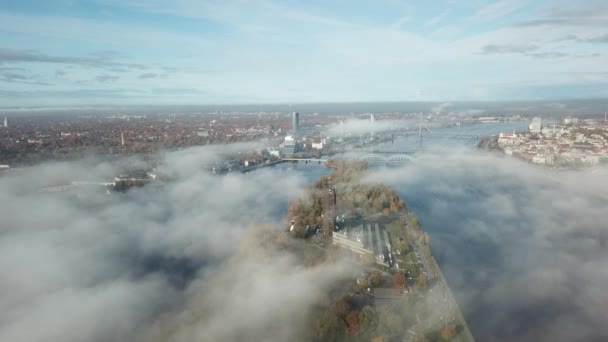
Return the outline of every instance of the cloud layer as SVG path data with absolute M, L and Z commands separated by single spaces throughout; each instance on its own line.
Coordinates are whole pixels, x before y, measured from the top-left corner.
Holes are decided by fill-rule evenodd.
M 3 222 L 0 229 L 0 247 L 4 253 L 0 265 L 0 341 L 141 341 L 242 340 L 249 333 L 257 333 L 266 340 L 274 335 L 278 341 L 298 336 L 302 325 L 298 318 L 306 314 L 307 308 L 341 272 L 338 264 L 324 268 L 304 269 L 290 253 L 276 251 L 272 246 L 262 249 L 263 236 L 274 236 L 284 215 L 285 202 L 301 194 L 306 180 L 297 174 L 271 169 L 244 175 L 213 176 L 206 171 L 206 165 L 221 153 L 240 151 L 251 146 L 235 145 L 227 149 L 209 148 L 194 148 L 165 155 L 161 172 L 173 179 L 165 184 L 157 183 L 131 191 L 124 196 L 93 192 L 37 194 L 37 189 L 76 180 L 103 181 L 112 178 L 115 166 L 95 160 L 41 165 L 0 178 L 0 216 Z M 270 224 L 266 235 L 251 233 L 258 224 Z
M 608 280 L 608 272 L 605 265 L 608 260 L 606 217 L 605 209 L 608 204 L 608 186 L 604 180 L 608 175 L 606 168 L 593 170 L 556 172 L 498 156 L 451 150 L 418 158 L 415 164 L 403 168 L 378 172 L 371 179 L 388 182 L 398 187 L 409 205 L 419 216 L 424 227 L 431 232 L 433 250 L 459 300 L 472 331 L 478 340 L 499 341 L 599 341 L 608 338 L 606 307 L 608 298 L 602 289 Z
M 299 174 L 270 169 L 243 175 L 211 176 L 204 167 L 223 153 L 251 148 L 244 145 L 188 149 L 164 155 L 162 172 L 173 180 L 165 184 L 153 184 L 121 196 L 92 193 L 37 194 L 36 189 L 76 180 L 102 180 L 111 178 L 117 166 L 94 160 L 43 165 L 0 178 L 0 215 L 3 223 L 0 229 L 0 273 L 0 341 L 118 341 L 265 340 L 269 341 L 306 340 L 305 317 L 308 308 L 323 297 L 334 280 L 345 276 L 345 268 L 339 263 L 316 268 L 303 268 L 295 256 L 272 243 L 276 231 L 254 227 L 263 222 L 276 227 L 283 216 L 286 202 L 302 193 L 308 181 Z M 401 168 L 375 170 L 368 179 L 395 185 L 430 233 L 434 252 L 477 340 L 506 341 L 599 341 L 608 338 L 605 285 L 608 280 L 608 255 L 605 207 L 608 203 L 607 169 L 556 172 L 497 156 L 457 150 L 419 155 L 415 163 Z

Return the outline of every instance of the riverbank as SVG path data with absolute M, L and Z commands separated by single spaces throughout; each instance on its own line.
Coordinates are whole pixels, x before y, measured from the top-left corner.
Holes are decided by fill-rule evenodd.
M 332 161 L 331 166 L 336 170 L 332 174 L 322 177 L 315 182 L 305 196 L 290 205 L 287 218 L 289 234 L 295 239 L 303 239 L 310 244 L 325 249 L 337 250 L 353 263 L 353 274 L 362 269 L 363 277 L 351 279 L 352 284 L 347 284 L 350 289 L 336 297 L 332 301 L 348 300 L 360 298 L 370 304 L 360 307 L 354 306 L 347 310 L 353 316 L 364 311 L 373 312 L 377 325 L 367 328 L 366 336 L 381 337 L 385 340 L 410 340 L 417 336 L 424 336 L 431 341 L 445 335 L 444 340 L 474 341 L 470 331 L 430 250 L 428 234 L 423 232 L 413 216 L 394 190 L 382 184 L 366 184 L 358 182 L 367 171 L 367 164 L 363 162 Z M 336 313 L 328 309 L 328 314 L 347 325 L 347 332 L 356 324 L 346 318 L 349 314 Z M 370 275 L 374 272 L 381 272 L 374 278 Z

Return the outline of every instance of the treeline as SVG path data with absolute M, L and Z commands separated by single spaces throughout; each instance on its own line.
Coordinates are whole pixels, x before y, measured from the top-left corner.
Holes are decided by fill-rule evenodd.
M 367 162 L 343 160 L 328 160 L 327 164 L 336 170 L 333 174 L 321 178 L 315 182 L 305 196 L 292 202 L 288 211 L 288 221 L 293 221 L 294 227 L 293 231 L 295 236 L 304 237 L 306 226 L 322 225 L 323 219 L 324 196 L 327 196 L 327 189 L 332 188 L 336 190 L 337 212 L 349 216 L 357 216 L 364 217 L 382 213 L 387 214 L 396 213 L 405 208 L 405 202 L 399 198 L 397 192 L 382 184 L 363 183 L 359 182 L 367 167 Z
M 408 336 L 408 331 L 417 324 L 419 319 L 426 321 L 433 315 L 433 307 L 421 296 L 412 290 L 420 291 L 425 288 L 426 284 L 416 284 L 416 289 L 410 289 L 410 293 L 403 294 L 401 298 L 381 305 L 375 305 L 371 302 L 371 298 L 354 284 L 351 294 L 345 294 L 332 301 L 327 299 L 318 301 L 309 314 L 309 323 L 311 336 L 307 339 L 314 341 L 366 341 L 378 342 L 401 341 L 404 336 Z M 463 327 L 448 323 L 425 330 L 424 334 L 412 336 L 412 341 L 429 342 L 447 342 L 453 340 Z M 373 275 L 369 287 L 382 287 L 393 286 L 398 289 L 403 287 L 406 281 L 402 273 L 393 274 L 392 284 L 388 284 L 381 279 L 374 284 Z

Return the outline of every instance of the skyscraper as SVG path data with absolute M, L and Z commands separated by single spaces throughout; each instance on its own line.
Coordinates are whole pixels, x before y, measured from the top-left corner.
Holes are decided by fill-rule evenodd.
M 8 128 L 8 118 L 6 115 L 4 119 L 4 124 L 3 124 L 5 128 Z
M 293 112 L 292 115 L 292 129 L 293 133 L 297 133 L 299 130 L 299 113 L 297 112 Z

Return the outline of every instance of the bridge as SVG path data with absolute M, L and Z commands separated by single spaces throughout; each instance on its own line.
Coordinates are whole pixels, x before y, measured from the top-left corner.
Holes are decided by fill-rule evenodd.
M 393 133 L 392 136 L 418 136 L 424 138 L 430 138 L 453 139 L 463 139 L 467 140 L 472 139 L 480 139 L 485 138 L 490 136 L 488 135 L 469 133 L 438 133 L 434 132 L 421 134 L 418 132 L 403 132 L 401 133 Z
M 65 185 L 52 187 L 42 188 L 37 191 L 39 193 L 44 193 L 63 192 L 75 190 L 86 186 L 91 187 L 105 187 L 112 186 L 116 183 L 112 182 L 90 182 L 78 181 L 74 181 L 69 184 Z
M 326 159 L 306 158 L 282 158 L 281 160 L 284 162 L 293 162 L 312 163 L 316 163 L 321 164 L 326 162 L 328 160 Z
M 368 162 L 389 163 L 402 163 L 409 162 L 415 160 L 415 158 L 408 154 L 398 154 L 384 155 L 380 153 L 370 153 L 362 156 L 357 159 L 363 160 Z
M 410 155 L 414 152 L 403 151 L 399 152 L 396 150 L 394 151 L 384 150 L 376 150 L 368 152 L 363 150 L 357 151 L 351 151 L 352 158 L 373 163 L 403 163 L 415 160 L 416 159 Z M 282 158 L 281 161 L 285 162 L 312 163 L 323 164 L 329 159 L 301 158 Z

